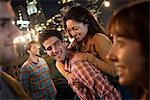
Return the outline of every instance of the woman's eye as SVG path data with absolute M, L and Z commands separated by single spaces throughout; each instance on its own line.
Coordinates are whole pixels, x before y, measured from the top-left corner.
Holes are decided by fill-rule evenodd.
M 121 42 L 117 42 L 117 45 L 116 43 L 117 47 L 121 48 L 125 45 Z
M 68 30 L 69 34 L 71 31 L 72 30 Z
M 78 30 L 80 28 L 77 26 L 72 29 L 74 30 Z

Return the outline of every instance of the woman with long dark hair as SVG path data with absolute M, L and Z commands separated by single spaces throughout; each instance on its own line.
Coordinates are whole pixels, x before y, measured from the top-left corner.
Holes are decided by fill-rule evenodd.
M 116 76 L 116 69 L 113 63 L 105 58 L 106 55 L 112 46 L 112 43 L 108 36 L 105 33 L 103 29 L 98 23 L 97 21 L 88 9 L 85 8 L 80 6 L 75 6 L 77 7 L 73 7 L 66 13 L 65 14 L 63 18 L 63 22 L 65 30 L 69 35 L 72 39 L 72 37 L 75 39 L 76 43 L 74 43 L 77 49 L 76 51 L 83 52 L 77 55 L 76 56 L 76 57 L 81 59 L 82 60 L 88 60 L 104 73 L 111 76 Z M 56 62 L 56 66 L 60 67 L 58 69 L 62 68 L 63 64 L 60 62 Z M 64 71 L 63 73 L 65 77 L 68 74 L 64 74 Z

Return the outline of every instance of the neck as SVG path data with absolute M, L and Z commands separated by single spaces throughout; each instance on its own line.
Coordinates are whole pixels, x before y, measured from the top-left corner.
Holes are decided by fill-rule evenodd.
M 150 94 L 148 90 L 144 90 L 144 92 L 141 98 L 141 100 L 148 100 L 150 96 Z
M 149 98 L 150 94 L 149 87 L 150 89 L 149 85 L 149 81 L 148 80 L 144 82 L 143 83 L 141 86 L 143 89 L 143 93 L 144 91 L 143 96 L 142 98 Z
M 38 56 L 30 55 L 29 59 L 33 62 L 38 63 L 39 59 L 38 61 Z
M 144 94 L 150 95 L 149 87 L 142 88 L 144 89 Z
M 149 92 L 149 87 L 150 89 L 149 84 L 149 75 L 148 77 L 144 76 L 146 77 L 145 80 L 142 81 L 141 85 L 146 93 L 146 91 Z

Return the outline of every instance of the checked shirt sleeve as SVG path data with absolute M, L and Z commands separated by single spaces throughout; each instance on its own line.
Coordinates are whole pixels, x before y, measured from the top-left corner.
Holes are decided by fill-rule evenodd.
M 28 66 L 25 65 L 21 67 L 20 74 L 20 80 L 26 92 L 29 93 L 29 89 L 30 89 L 29 85 L 30 77 L 30 72 L 29 74 L 30 68 L 29 70 Z
M 120 94 L 108 81 L 106 77 L 107 76 L 102 75 L 99 70 L 98 70 L 91 64 L 85 61 L 86 62 L 84 62 L 78 61 L 80 62 L 76 62 L 73 67 L 73 71 L 72 71 L 75 76 L 76 77 L 78 78 L 80 82 L 84 84 L 85 86 L 89 88 L 96 97 L 97 98 L 104 99 L 119 100 L 121 99 Z

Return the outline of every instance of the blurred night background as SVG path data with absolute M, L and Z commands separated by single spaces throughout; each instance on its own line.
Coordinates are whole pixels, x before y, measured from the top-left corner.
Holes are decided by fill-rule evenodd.
M 44 30 L 48 28 L 53 29 L 55 29 L 59 31 L 63 31 L 62 21 L 62 17 L 63 15 L 67 10 L 69 8 L 73 6 L 78 5 L 86 7 L 90 10 L 97 19 L 101 25 L 105 28 L 110 17 L 114 11 L 127 4 L 136 0 L 12 0 L 12 4 L 14 11 L 16 15 L 16 20 L 14 21 L 14 25 L 15 23 L 21 31 L 21 35 L 14 39 L 14 44 L 16 48 L 18 55 L 18 59 L 17 64 L 15 61 L 14 63 L 16 64 L 11 67 L 5 69 L 13 76 L 17 78 L 18 72 L 19 74 L 19 69 L 27 58 L 28 57 L 27 54 L 24 49 L 24 45 L 28 42 L 32 40 L 34 40 L 38 41 L 38 34 L 39 34 Z M 54 64 L 47 55 L 43 52 L 42 48 L 40 48 L 41 54 L 46 60 L 49 66 L 55 66 Z M 52 73 L 55 74 L 56 74 L 53 68 L 52 69 Z
M 16 14 L 16 18 L 15 23 L 19 28 L 21 31 L 21 36 L 19 37 L 14 40 L 14 44 L 20 43 L 24 43 L 31 40 L 37 40 L 37 35 L 47 28 L 56 29 L 59 31 L 62 31 L 63 29 L 62 22 L 61 24 L 61 19 L 63 15 L 67 10 L 69 7 L 77 5 L 83 6 L 88 8 L 93 14 L 97 19 L 102 26 L 106 27 L 107 23 L 109 18 L 116 9 L 118 9 L 124 5 L 125 5 L 133 1 L 134 0 L 12 0 L 12 2 L 13 8 Z M 20 55 L 24 55 L 22 51 L 19 52 Z

